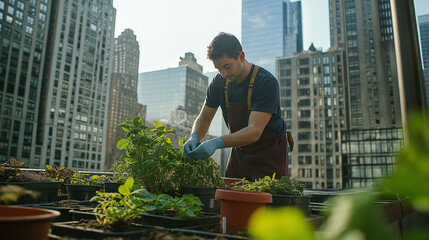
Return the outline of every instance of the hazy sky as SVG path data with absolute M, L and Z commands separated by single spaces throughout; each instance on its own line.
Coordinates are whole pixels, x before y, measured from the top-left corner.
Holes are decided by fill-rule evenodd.
M 202 71 L 217 71 L 206 57 L 206 49 L 212 38 L 222 31 L 234 34 L 241 41 L 241 0 L 114 0 L 113 5 L 117 9 L 115 37 L 119 36 L 124 29 L 129 28 L 134 31 L 140 46 L 140 57 L 139 72 L 144 72 L 169 68 L 178 66 L 179 58 L 184 56 L 186 51 L 194 53 L 198 63 L 204 67 Z M 329 19 L 328 0 L 302 0 L 303 40 L 303 48 L 307 50 L 312 41 L 316 47 L 326 49 L 330 46 L 329 33 Z M 429 0 L 415 0 L 416 15 L 429 14 Z

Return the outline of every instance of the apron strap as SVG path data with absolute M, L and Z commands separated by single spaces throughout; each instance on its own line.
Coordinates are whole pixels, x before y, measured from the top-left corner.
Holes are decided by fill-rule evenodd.
M 252 94 L 252 90 L 255 78 L 256 78 L 256 75 L 259 69 L 259 66 L 255 65 L 255 67 L 252 74 L 249 84 L 248 93 L 247 102 L 248 106 L 248 110 L 251 110 L 252 108 L 251 98 Z
M 226 78 L 226 82 L 224 87 L 225 101 L 225 106 L 227 109 L 228 105 L 228 84 L 229 82 Z

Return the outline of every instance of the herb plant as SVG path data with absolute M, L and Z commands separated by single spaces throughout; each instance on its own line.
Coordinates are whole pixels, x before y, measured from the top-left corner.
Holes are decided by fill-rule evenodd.
M 243 179 L 234 183 L 232 189 L 253 192 L 264 192 L 279 195 L 287 195 L 298 196 L 302 195 L 303 191 L 304 185 L 291 178 L 284 176 L 279 179 L 275 179 L 275 173 L 272 177 L 266 176 L 263 178 L 258 179 L 253 182 Z
M 120 140 L 117 145 L 118 149 L 126 151 L 123 162 L 118 161 L 114 168 L 126 172 L 137 181 L 143 184 L 150 192 L 157 193 L 162 193 L 173 192 L 182 187 L 198 186 L 211 187 L 222 183 L 220 175 L 219 167 L 212 158 L 201 160 L 192 160 L 188 159 L 184 156 L 182 147 L 185 141 L 184 139 L 180 139 L 178 148 L 174 147 L 170 138 L 174 133 L 173 129 L 167 129 L 158 121 L 153 122 L 154 127 L 150 128 L 144 125 L 140 117 L 132 120 L 128 118 L 125 122 L 121 123 L 123 130 L 127 132 L 125 138 Z
M 106 180 L 107 182 L 107 177 L 103 175 L 94 175 L 90 176 L 89 174 L 85 174 L 77 172 L 75 173 L 74 173 L 72 179 L 71 177 L 70 182 L 71 184 L 90 185 L 98 185 L 103 184 Z
M 117 193 L 107 193 L 97 192 L 98 196 L 93 197 L 90 201 L 97 201 L 98 205 L 93 211 L 100 214 L 97 217 L 97 221 L 103 226 L 121 225 L 128 226 L 136 219 L 140 218 L 140 214 L 144 212 L 149 212 L 157 214 L 164 214 L 168 211 L 173 211 L 178 218 L 184 218 L 197 217 L 196 213 L 200 211 L 202 204 L 200 200 L 192 195 L 185 195 L 181 198 L 177 197 L 172 197 L 165 194 L 155 194 L 149 193 L 146 189 L 137 187 L 139 186 L 134 184 L 134 178 L 128 178 L 124 184 L 120 186 Z
M 44 173 L 45 176 L 51 179 L 51 181 L 56 182 L 58 182 L 69 183 L 73 176 L 73 174 L 77 173 L 77 171 L 72 169 L 68 167 L 64 167 L 60 168 L 58 166 L 54 165 L 46 165 Z

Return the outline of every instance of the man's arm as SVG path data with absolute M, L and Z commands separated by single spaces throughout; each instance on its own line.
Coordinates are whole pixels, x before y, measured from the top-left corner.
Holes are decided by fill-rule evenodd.
M 249 117 L 248 126 L 238 131 L 228 135 L 225 135 L 221 137 L 226 147 L 236 147 L 245 146 L 258 141 L 261 135 L 272 115 L 272 113 L 260 112 L 256 111 L 252 111 Z
M 193 124 L 192 133 L 196 133 L 199 137 L 199 139 L 202 139 L 206 134 L 208 130 L 213 118 L 216 113 L 217 109 L 209 107 L 204 104 L 204 105 L 200 113 Z

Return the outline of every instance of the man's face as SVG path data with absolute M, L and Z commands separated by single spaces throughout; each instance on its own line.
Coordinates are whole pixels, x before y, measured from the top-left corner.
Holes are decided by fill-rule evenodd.
M 221 58 L 213 60 L 214 67 L 217 69 L 222 76 L 231 82 L 240 81 L 242 77 L 243 71 L 244 58 L 244 54 L 245 53 L 241 52 L 238 57 L 237 59 L 231 58 L 226 54 Z

